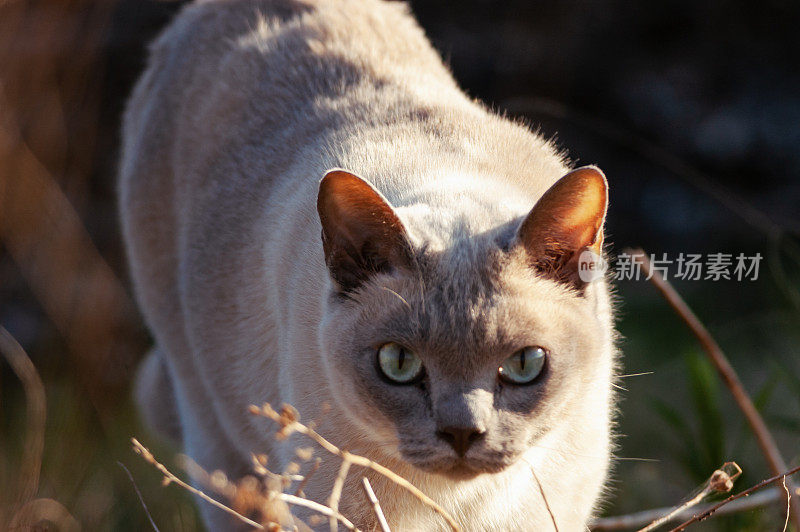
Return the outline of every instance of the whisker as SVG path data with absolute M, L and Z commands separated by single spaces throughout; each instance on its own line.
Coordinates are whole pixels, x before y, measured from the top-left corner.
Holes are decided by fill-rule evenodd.
M 570 455 L 578 457 L 602 460 L 604 457 L 580 454 L 572 451 L 566 451 L 562 449 L 558 449 L 546 447 L 539 445 L 533 445 L 532 447 L 560 453 L 564 455 Z M 625 461 L 655 462 L 660 462 L 660 460 L 648 458 L 630 457 L 623 457 L 613 454 L 610 455 L 616 460 Z
M 611 455 L 615 460 L 624 461 L 649 462 L 660 462 L 660 459 L 645 458 L 637 457 L 621 457 L 613 454 Z
M 391 293 L 401 300 L 404 305 L 410 310 L 408 311 L 413 311 L 413 310 L 409 303 L 399 294 L 395 291 L 387 287 L 380 287 L 383 289 Z
M 616 376 L 616 378 L 623 378 L 641 376 L 654 374 L 654 371 L 650 371 L 646 372 L 637 373 L 622 375 Z
M 618 389 L 623 391 L 628 392 L 629 390 L 625 388 L 614 383 L 611 383 L 612 386 Z

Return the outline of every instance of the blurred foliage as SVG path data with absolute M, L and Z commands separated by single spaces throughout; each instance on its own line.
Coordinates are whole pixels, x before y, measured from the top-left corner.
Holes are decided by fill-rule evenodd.
M 702 354 L 694 353 L 685 357 L 688 383 L 691 399 L 691 412 L 681 412 L 666 400 L 658 398 L 651 399 L 653 408 L 662 420 L 670 426 L 681 449 L 675 452 L 694 484 L 700 484 L 709 477 L 709 471 L 713 471 L 719 467 L 728 459 L 725 451 L 726 441 L 724 422 L 720 407 L 719 380 L 713 367 Z
M 162 532 L 200 530 L 198 515 L 190 495 L 175 486 L 162 487 L 160 474 L 131 452 L 130 436 L 141 436 L 168 465 L 178 471 L 173 458 L 177 450 L 149 436 L 137 419 L 133 405 L 126 399 L 115 408 L 109 421 L 101 419 L 67 365 L 56 363 L 39 367 L 46 385 L 48 407 L 45 446 L 38 497 L 52 498 L 65 505 L 85 530 L 148 530 L 149 526 L 146 515 L 133 484 L 120 463 L 129 469 L 149 511 Z M 0 485 L 10 488 L 15 486 L 26 420 L 24 414 L 25 398 L 12 373 L 3 371 L 0 378 Z M 7 511 L 14 495 L 14 489 L 2 489 L 0 493 L 0 508 Z

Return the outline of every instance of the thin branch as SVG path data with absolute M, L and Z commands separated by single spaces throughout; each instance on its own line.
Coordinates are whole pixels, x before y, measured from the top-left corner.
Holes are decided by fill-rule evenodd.
M 655 520 L 643 528 L 638 532 L 648 532 L 674 519 L 679 515 L 698 505 L 710 495 L 714 493 L 727 493 L 732 489 L 734 480 L 741 475 L 742 471 L 740 467 L 734 462 L 728 462 L 714 472 L 706 482 L 703 488 L 698 494 L 688 501 L 678 506 L 673 510 Z M 733 474 L 729 473 L 726 469 L 733 469 Z
M 151 525 L 156 532 L 160 532 L 160 531 L 153 518 L 149 510 L 137 485 L 129 469 L 121 462 L 117 460 L 117 464 L 124 470 L 131 482 L 138 497 L 148 519 Z
M 131 438 L 135 452 L 140 455 L 164 475 L 164 484 L 174 483 L 199 497 L 209 503 L 253 527 L 262 530 L 267 527 L 244 516 L 235 510 L 223 504 L 185 482 L 171 472 L 162 464 L 157 461 L 152 453 L 134 438 Z M 349 530 L 353 532 L 360 532 L 358 528 L 348 519 L 337 511 L 317 502 L 297 496 L 277 491 L 271 491 L 265 495 L 265 499 L 272 497 L 287 504 L 306 507 L 320 514 L 337 519 Z M 187 463 L 196 475 L 200 474 L 206 477 L 206 483 L 212 485 L 226 497 L 232 498 L 237 488 L 226 480 L 222 481 L 223 486 L 197 464 L 187 458 Z
M 389 526 L 379 502 L 367 477 L 362 477 L 362 487 L 372 507 L 377 519 L 382 532 L 391 532 Z
M 629 514 L 599 518 L 590 523 L 589 527 L 593 531 L 614 531 L 629 530 L 639 528 L 670 512 L 674 507 L 664 507 L 645 510 Z M 715 514 L 719 516 L 732 514 L 751 510 L 776 503 L 783 498 L 783 493 L 774 488 L 767 488 L 746 498 L 737 500 L 720 508 Z M 693 513 L 701 513 L 711 508 L 713 504 L 705 504 L 682 511 L 674 518 L 687 519 L 692 517 Z
M 287 494 L 276 488 L 270 489 L 267 483 L 267 493 L 259 494 L 262 505 L 277 501 L 288 505 L 301 506 L 311 509 L 320 514 L 340 520 L 347 529 L 356 532 L 360 532 L 358 528 L 348 519 L 340 513 L 324 505 L 303 497 Z M 181 455 L 188 473 L 192 476 L 200 479 L 201 483 L 210 486 L 220 494 L 231 500 L 236 498 L 240 487 L 230 482 L 224 474 L 220 471 L 210 474 L 190 458 L 185 455 Z M 280 480 L 281 476 L 272 472 L 266 477 L 273 479 L 276 487 L 286 486 Z M 290 517 L 296 525 L 307 526 L 303 521 L 290 513 Z M 261 510 L 263 515 L 271 520 L 271 518 L 262 506 Z M 271 522 L 267 525 L 280 524 Z
M 240 514 L 231 508 L 223 504 L 199 490 L 188 484 L 172 473 L 163 465 L 155 459 L 154 455 L 136 439 L 132 437 L 131 441 L 135 452 L 140 455 L 160 472 L 164 475 L 164 484 L 174 483 L 216 507 L 226 512 L 247 524 L 258 529 L 264 529 L 264 526 Z
M 649 532 L 672 520 L 696 506 L 712 493 L 712 492 L 707 485 L 705 488 L 694 497 L 685 503 L 678 506 L 668 513 L 660 517 L 644 527 L 638 530 L 638 532 Z
M 733 396 L 735 401 L 747 420 L 762 452 L 773 474 L 779 475 L 786 470 L 786 466 L 775 441 L 736 373 L 721 348 L 705 327 L 667 280 L 657 271 L 652 269 L 648 258 L 644 251 L 640 250 L 628 250 L 633 260 L 642 266 L 644 272 L 670 305 L 686 324 L 698 340 Z M 796 502 L 792 507 L 792 517 L 796 528 L 800 531 L 800 510 Z M 789 490 L 794 491 L 791 482 Z
M 20 507 L 33 498 L 38 490 L 44 441 L 46 418 L 46 397 L 44 387 L 40 377 L 35 367 L 22 347 L 6 329 L 0 326 L 0 350 L 21 382 L 23 387 L 27 402 L 26 415 L 26 437 L 19 475 L 19 486 L 14 507 Z
M 344 484 L 345 481 L 352 463 L 349 458 L 349 453 L 343 451 L 344 456 L 336 479 L 332 488 L 328 503 L 330 507 L 334 512 L 338 512 L 338 506 Z M 338 527 L 337 520 L 332 516 L 329 521 L 331 532 L 338 532 Z
M 323 515 L 337 519 L 340 522 L 349 530 L 355 532 L 359 532 L 359 529 L 349 520 L 339 512 L 317 502 L 290 494 L 282 493 L 277 493 L 275 497 L 291 505 L 302 506 L 311 509 Z
M 303 496 L 303 490 L 306 485 L 311 477 L 317 470 L 321 463 L 321 459 L 317 457 L 314 463 L 309 471 L 300 482 L 297 487 L 295 493 L 296 496 Z
M 691 524 L 705 520 L 713 514 L 720 508 L 731 502 L 746 496 L 770 484 L 783 479 L 800 471 L 800 465 L 792 469 L 764 480 L 757 484 L 714 505 L 703 512 L 696 515 L 671 530 L 670 532 L 681 532 Z
M 307 436 L 313 440 L 323 448 L 330 453 L 344 459 L 345 452 L 327 440 L 310 427 L 299 422 L 299 416 L 296 410 L 288 405 L 283 405 L 280 414 L 266 402 L 261 408 L 251 404 L 249 411 L 253 414 L 268 418 L 279 423 L 281 427 L 276 436 L 283 439 L 295 431 Z M 364 457 L 350 453 L 346 453 L 352 463 L 357 466 L 369 468 L 407 490 L 424 504 L 428 506 L 441 516 L 454 532 L 460 532 L 460 528 L 452 516 L 438 504 L 407 480 L 380 464 Z
M 790 516 L 791 494 L 787 486 L 786 481 L 785 475 L 782 480 L 782 486 L 786 494 L 787 499 L 786 502 L 786 515 L 784 524 L 782 532 L 786 532 Z
M 281 486 L 286 487 L 290 486 L 292 481 L 304 481 L 305 477 L 301 475 L 293 474 L 286 472 L 278 474 L 267 469 L 266 464 L 265 455 L 255 455 L 251 455 L 253 470 L 256 474 L 279 483 Z M 191 467 L 201 470 L 200 466 L 192 461 L 189 461 Z M 188 456 L 183 458 L 188 460 Z

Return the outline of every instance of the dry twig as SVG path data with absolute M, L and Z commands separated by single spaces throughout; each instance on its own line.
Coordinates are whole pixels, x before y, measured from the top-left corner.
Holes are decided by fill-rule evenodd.
M 298 485 L 295 491 L 295 496 L 303 496 L 303 490 L 305 486 L 314 473 L 317 471 L 321 463 L 321 459 L 317 458 L 309 471 L 303 478 Z
M 19 379 L 22 383 L 27 401 L 26 436 L 19 477 L 19 486 L 14 507 L 20 507 L 33 498 L 38 490 L 39 479 L 44 442 L 46 415 L 46 398 L 43 384 L 35 367 L 28 356 L 20 345 L 6 329 L 0 326 L 0 350 Z
M 741 475 L 742 471 L 740 467 L 734 462 L 727 462 L 713 473 L 699 493 L 688 501 L 678 506 L 658 519 L 653 520 L 650 524 L 639 530 L 639 532 L 648 532 L 674 519 L 679 515 L 694 507 L 700 503 L 713 493 L 727 493 L 732 489 L 734 481 Z
M 672 511 L 673 507 L 655 508 L 628 514 L 599 518 L 590 523 L 589 527 L 593 531 L 617 531 L 637 529 Z M 775 503 L 784 497 L 783 490 L 778 491 L 774 488 L 766 488 L 748 497 L 734 501 L 720 508 L 714 515 L 720 516 L 732 514 L 751 510 Z M 711 508 L 713 504 L 705 504 L 684 510 L 673 517 L 685 520 L 692 517 L 693 513 L 701 513 Z
M 786 483 L 786 477 L 784 476 L 782 480 L 782 486 L 786 494 L 787 499 L 786 502 L 786 516 L 783 527 L 782 532 L 786 532 L 788 525 L 790 515 L 791 507 L 791 493 L 790 493 Z
M 784 480 L 788 477 L 800 471 L 800 465 L 792 469 L 764 480 L 757 484 L 737 494 L 731 496 L 707 509 L 703 512 L 697 514 L 683 523 L 672 529 L 670 532 L 680 532 L 690 525 L 697 522 L 703 521 L 712 515 L 720 508 L 731 502 L 746 496 L 770 484 L 780 480 Z
M 349 453 L 343 451 L 343 459 L 336 479 L 333 486 L 329 499 L 329 506 L 334 512 L 338 512 L 338 506 L 344 484 L 345 481 L 352 463 L 349 458 Z M 329 521 L 331 532 L 338 532 L 338 524 L 335 518 L 331 517 Z
M 354 524 L 341 514 L 324 505 L 311 500 L 284 493 L 278 493 L 277 497 L 288 504 L 299 506 L 303 506 L 326 516 L 334 518 L 343 524 L 347 529 L 355 532 L 359 532 L 359 530 Z
M 278 423 L 280 427 L 277 433 L 277 438 L 285 438 L 294 432 L 300 433 L 310 438 L 331 454 L 350 461 L 354 465 L 368 468 L 385 477 L 408 491 L 424 504 L 431 508 L 443 518 L 454 532 L 459 532 L 460 528 L 451 515 L 443 508 L 408 481 L 382 465 L 362 456 L 343 451 L 323 437 L 312 428 L 299 422 L 299 415 L 295 409 L 288 405 L 283 405 L 280 413 L 274 410 L 269 403 L 265 403 L 261 408 L 251 404 L 250 413 L 268 418 Z
M 155 467 L 164 476 L 164 480 L 163 484 L 166 486 L 173 483 L 192 493 L 205 501 L 237 518 L 245 523 L 258 529 L 265 529 L 262 525 L 240 514 L 234 510 L 209 496 L 202 491 L 197 489 L 185 482 L 169 471 L 166 467 L 156 460 L 153 454 L 136 439 L 132 438 L 133 449 L 138 454 L 146 461 Z
M 644 272 L 673 309 L 687 325 L 698 340 L 735 400 L 750 426 L 773 474 L 779 475 L 786 470 L 786 466 L 773 437 L 743 386 L 739 378 L 721 348 L 705 327 L 667 280 L 657 271 L 651 268 L 651 263 L 642 249 L 628 250 L 633 260 L 642 266 Z M 800 510 L 796 503 L 791 505 L 791 512 L 795 527 L 800 531 Z M 795 490 L 790 482 L 790 492 Z
M 265 526 L 250 519 L 234 509 L 218 501 L 190 485 L 172 473 L 162 464 L 157 461 L 152 453 L 134 438 L 132 439 L 134 450 L 164 475 L 164 485 L 174 483 L 199 497 L 209 503 L 251 526 L 258 529 L 265 529 Z M 338 512 L 324 505 L 308 499 L 274 490 L 268 490 L 260 502 L 265 504 L 275 501 L 279 501 L 285 504 L 304 507 L 330 518 L 334 518 L 340 522 L 350 531 L 359 532 L 358 528 L 348 519 Z M 219 493 L 229 499 L 235 499 L 239 488 L 228 481 L 221 472 L 209 474 L 194 462 L 187 460 L 187 464 L 192 471 L 192 476 L 203 479 L 203 484 L 211 486 Z M 295 521 L 299 520 L 292 516 Z
M 260 493 L 252 484 L 248 486 L 247 479 L 253 477 L 246 477 L 240 481 L 238 486 L 229 482 L 223 472 L 219 471 L 210 474 L 190 458 L 183 456 L 187 471 L 203 484 L 211 486 L 218 492 L 234 502 L 234 510 L 239 499 L 239 506 L 250 509 L 259 509 L 270 525 L 284 517 L 290 517 L 296 525 L 300 525 L 305 529 L 309 528 L 301 520 L 294 516 L 286 508 L 285 515 L 280 515 L 282 508 L 275 508 L 276 501 L 286 505 L 301 506 L 312 510 L 327 517 L 336 517 L 349 531 L 360 532 L 358 528 L 348 519 L 340 513 L 320 503 L 298 496 L 284 493 L 279 489 L 290 485 L 286 481 L 288 475 L 279 475 L 268 471 L 266 476 L 272 481 L 266 484 L 266 494 Z
M 390 529 L 378 500 L 367 477 L 362 477 L 362 486 L 375 514 L 382 532 L 390 532 Z

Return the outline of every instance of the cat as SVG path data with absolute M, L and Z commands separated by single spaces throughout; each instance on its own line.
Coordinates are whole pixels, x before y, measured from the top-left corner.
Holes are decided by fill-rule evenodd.
M 299 435 L 277 442 L 274 423 L 247 413 L 249 403 L 291 404 L 335 444 L 391 467 L 444 507 L 465 530 L 584 530 L 596 507 L 609 470 L 613 408 L 612 377 L 616 357 L 610 287 L 605 279 L 585 280 L 580 257 L 601 257 L 608 196 L 606 177 L 594 166 L 571 169 L 562 152 L 528 128 L 496 114 L 464 94 L 404 4 L 377 0 L 206 0 L 187 6 L 152 46 L 149 65 L 134 90 L 125 113 L 119 191 L 122 224 L 135 294 L 156 344 L 138 373 L 135 394 L 145 420 L 207 469 L 221 469 L 234 479 L 251 472 L 251 452 L 268 453 L 270 469 L 281 471 L 308 442 Z M 378 526 L 360 488 L 360 476 L 368 475 L 393 530 L 447 530 L 444 520 L 400 488 L 367 471 L 349 475 L 339 509 L 365 531 Z M 338 471 L 338 459 L 327 456 L 304 490 L 308 497 L 324 503 Z M 237 528 L 229 515 L 205 505 L 202 516 L 211 531 Z

